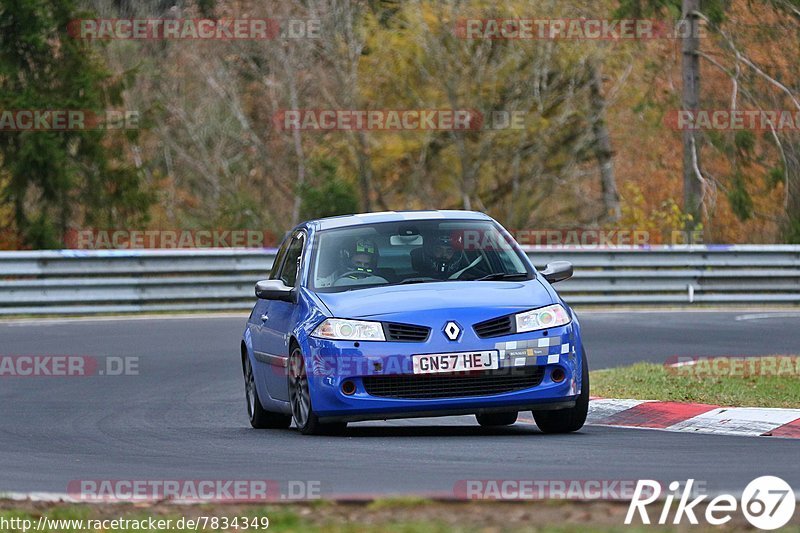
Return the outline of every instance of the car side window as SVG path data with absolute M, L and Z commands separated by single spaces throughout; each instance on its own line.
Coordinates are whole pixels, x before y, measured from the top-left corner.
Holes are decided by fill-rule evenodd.
M 286 253 L 286 257 L 280 274 L 280 278 L 287 286 L 294 287 L 296 283 L 298 271 L 304 243 L 304 234 L 297 234 L 292 240 Z
M 278 278 L 284 258 L 285 258 L 287 251 L 292 241 L 291 237 L 286 238 L 280 247 L 276 255 L 270 272 L 269 279 L 273 280 Z

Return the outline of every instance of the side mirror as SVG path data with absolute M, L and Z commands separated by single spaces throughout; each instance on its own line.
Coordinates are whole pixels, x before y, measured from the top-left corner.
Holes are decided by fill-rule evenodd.
M 539 273 L 549 282 L 552 283 L 569 279 L 573 274 L 573 267 L 571 263 L 567 261 L 555 261 L 547 264 L 545 269 Z
M 286 301 L 286 302 L 295 303 L 296 299 L 295 294 L 295 289 L 284 284 L 283 280 L 263 280 L 257 282 L 255 286 L 255 296 L 260 299 Z

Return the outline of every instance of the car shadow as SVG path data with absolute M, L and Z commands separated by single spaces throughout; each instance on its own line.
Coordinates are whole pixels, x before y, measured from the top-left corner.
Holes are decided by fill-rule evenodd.
M 519 424 L 513 426 L 487 427 L 463 425 L 350 425 L 338 436 L 367 438 L 372 437 L 465 437 L 490 436 L 508 436 L 538 434 L 543 435 L 535 426 Z
M 566 438 L 574 438 L 587 434 L 587 427 L 577 432 L 561 435 L 547 435 L 541 432 L 534 424 L 518 423 L 512 426 L 492 427 L 483 427 L 476 425 L 438 425 L 434 424 L 424 425 L 383 425 L 371 421 L 369 425 L 361 423 L 351 423 L 345 430 L 320 435 L 315 438 L 350 438 L 423 437 L 441 438 L 446 437 L 460 438 L 467 437 L 517 437 L 521 435 L 538 435 L 549 439 Z M 244 428 L 241 434 L 248 435 L 258 434 L 264 432 L 277 433 L 288 438 L 309 438 L 301 435 L 293 424 L 289 429 L 278 429 L 254 430 L 250 428 Z

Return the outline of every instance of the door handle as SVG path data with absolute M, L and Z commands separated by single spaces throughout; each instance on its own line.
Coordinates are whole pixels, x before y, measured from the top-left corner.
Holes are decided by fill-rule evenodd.
M 261 321 L 263 322 L 268 320 L 268 316 L 266 314 L 262 314 L 260 317 Z

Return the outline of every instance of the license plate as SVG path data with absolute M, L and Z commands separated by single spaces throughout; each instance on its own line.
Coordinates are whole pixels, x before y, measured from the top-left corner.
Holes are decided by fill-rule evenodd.
M 414 374 L 424 374 L 478 370 L 499 369 L 498 351 L 494 350 L 493 351 L 466 352 L 442 354 L 425 354 L 412 356 Z

